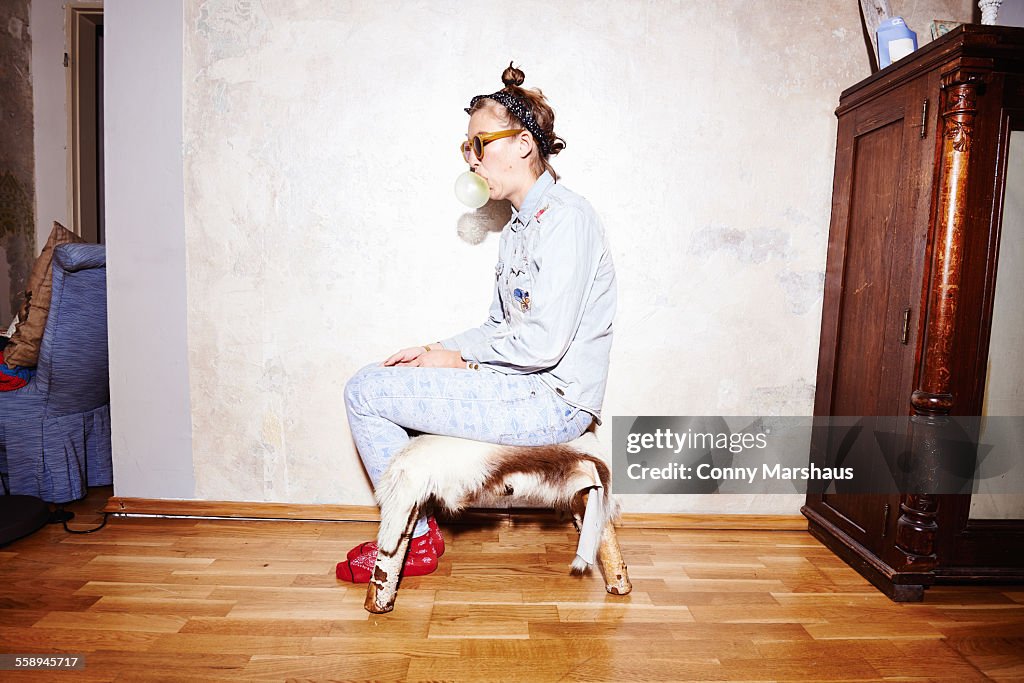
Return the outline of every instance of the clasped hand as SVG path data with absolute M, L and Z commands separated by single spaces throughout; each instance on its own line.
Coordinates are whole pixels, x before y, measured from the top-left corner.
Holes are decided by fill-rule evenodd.
M 420 367 L 451 368 L 465 368 L 466 364 L 458 350 L 434 349 L 427 351 L 423 345 L 404 349 L 392 355 L 381 364 L 387 366 Z

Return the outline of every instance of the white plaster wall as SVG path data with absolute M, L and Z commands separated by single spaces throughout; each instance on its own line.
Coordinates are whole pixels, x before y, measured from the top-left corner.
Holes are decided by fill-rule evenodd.
M 373 498 L 349 435 L 342 400 L 343 383 L 360 367 L 406 345 L 434 340 L 483 321 L 489 300 L 501 213 L 466 214 L 452 196 L 452 181 L 464 168 L 455 150 L 468 122 L 462 110 L 472 95 L 498 89 L 500 70 L 513 58 L 552 100 L 568 149 L 554 161 L 566 185 L 591 199 L 606 222 L 618 271 L 620 302 L 605 414 L 811 414 L 835 143 L 835 109 L 840 91 L 870 74 L 856 2 L 538 2 L 288 2 L 188 0 L 185 7 L 184 120 L 189 362 L 196 498 L 370 504 Z M 626 500 L 628 510 L 797 512 L 801 497 L 655 497 Z M 971 9 L 966 0 L 894 3 L 925 43 L 931 18 L 968 19 Z
M 997 24 L 1005 26 L 1024 26 L 1024 0 L 1004 0 L 997 16 Z
M 107 0 L 105 4 L 105 154 L 108 310 L 112 439 L 116 496 L 156 498 L 192 498 L 194 494 L 192 442 L 187 359 L 184 203 L 182 155 L 182 0 Z

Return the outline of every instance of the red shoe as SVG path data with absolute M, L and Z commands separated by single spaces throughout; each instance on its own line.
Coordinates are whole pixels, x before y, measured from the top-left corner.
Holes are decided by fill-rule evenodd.
M 437 555 L 429 533 L 412 539 L 403 569 L 403 576 L 418 576 L 430 574 L 437 569 Z M 377 559 L 377 549 L 375 546 L 372 551 L 358 553 L 355 557 L 336 564 L 336 577 L 341 580 L 357 583 L 368 583 L 372 575 Z M 368 542 L 356 547 L 368 546 Z
M 433 544 L 437 557 L 443 556 L 445 549 L 445 543 L 434 516 L 429 516 L 427 519 L 429 530 L 427 535 Z M 352 560 L 360 555 L 369 553 L 376 554 L 378 546 L 376 541 L 367 541 L 356 546 L 347 553 L 347 559 Z
M 445 544 L 444 540 L 434 516 L 428 516 L 427 520 L 429 529 L 429 535 L 434 545 L 438 557 L 442 556 L 445 551 Z

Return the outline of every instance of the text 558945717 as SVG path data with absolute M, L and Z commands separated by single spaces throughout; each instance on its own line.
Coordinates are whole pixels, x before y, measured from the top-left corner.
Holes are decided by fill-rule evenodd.
M 6 671 L 21 670 L 73 670 L 85 668 L 85 658 L 77 655 L 12 654 L 0 654 L 0 670 Z

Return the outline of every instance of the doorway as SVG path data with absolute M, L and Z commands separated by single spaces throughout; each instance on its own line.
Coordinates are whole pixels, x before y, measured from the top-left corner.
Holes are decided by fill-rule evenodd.
M 66 10 L 66 31 L 68 50 L 65 57 L 68 85 L 68 159 L 69 215 L 72 225 L 68 227 L 88 242 L 103 244 L 105 240 L 104 219 L 103 96 L 103 6 L 68 3 Z

